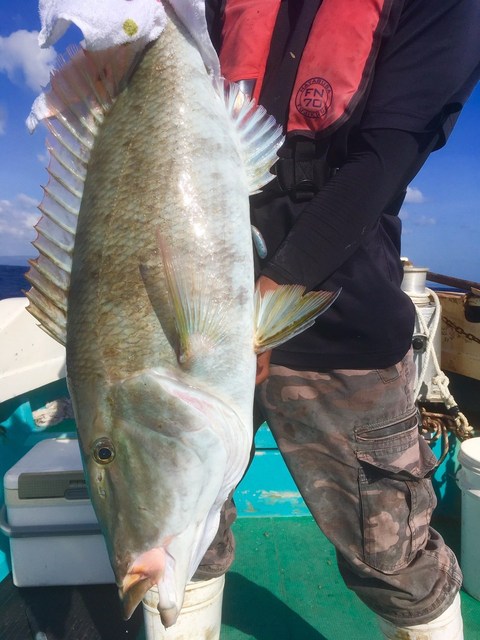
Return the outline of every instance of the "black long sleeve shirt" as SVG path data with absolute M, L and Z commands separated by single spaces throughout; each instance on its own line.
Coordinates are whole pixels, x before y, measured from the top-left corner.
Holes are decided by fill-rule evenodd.
M 383 368 L 399 361 L 410 347 L 414 321 L 414 307 L 400 288 L 403 273 L 400 262 L 401 223 L 397 214 L 406 189 L 432 151 L 443 146 L 466 100 L 480 76 L 480 5 L 477 0 L 393 0 L 389 23 L 384 32 L 371 83 L 351 118 L 330 137 L 327 160 L 338 169 L 309 202 L 299 203 L 269 186 L 261 196 L 252 198 L 252 219 L 266 240 L 269 255 L 260 265 L 261 273 L 280 283 L 300 283 L 311 289 L 343 290 L 333 306 L 308 331 L 275 350 L 271 361 L 293 368 L 323 370 L 334 368 Z M 281 94 L 292 86 L 292 79 L 274 75 L 282 66 L 278 60 L 268 66 L 260 101 L 269 110 L 269 105 L 288 104 L 288 97 Z M 274 36 L 287 42 L 294 28 L 303 28 L 301 15 L 306 3 L 284 1 L 283 6 L 295 5 L 295 21 L 289 11 L 280 11 Z M 296 141 L 289 139 L 283 152 L 287 154 Z

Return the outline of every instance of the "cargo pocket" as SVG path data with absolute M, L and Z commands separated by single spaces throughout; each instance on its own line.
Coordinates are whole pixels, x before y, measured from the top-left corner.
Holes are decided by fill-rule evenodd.
M 423 546 L 427 539 L 432 512 L 436 505 L 436 499 L 429 477 L 435 468 L 437 461 L 426 442 L 419 433 L 417 413 L 395 424 L 362 427 L 355 429 L 356 455 L 359 462 L 359 486 L 363 532 L 364 561 L 372 567 L 386 573 L 393 573 L 408 565 Z

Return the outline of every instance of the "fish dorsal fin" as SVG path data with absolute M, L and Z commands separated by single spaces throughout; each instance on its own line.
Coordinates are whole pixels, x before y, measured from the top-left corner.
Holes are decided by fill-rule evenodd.
M 244 164 L 250 195 L 255 193 L 275 177 L 269 170 L 278 159 L 277 152 L 285 140 L 281 126 L 268 114 L 264 108 L 244 94 L 236 83 L 229 83 L 222 78 L 215 79 L 217 91 L 220 95 L 224 95 L 228 113 L 232 120 L 237 135 L 238 145 Z
M 35 227 L 38 234 L 32 245 L 40 252 L 36 259 L 29 261 L 31 268 L 25 276 L 33 287 L 25 293 L 30 303 L 27 309 L 50 335 L 63 345 L 66 340 L 66 312 L 75 235 L 89 159 L 99 128 L 134 65 L 136 53 L 134 49 L 126 45 L 99 53 L 71 47 L 65 58 L 61 58 L 51 77 L 49 86 L 35 101 L 27 124 L 32 132 L 40 120 L 45 123 L 49 132 L 47 143 L 50 158 L 48 168 L 49 179 L 39 209 L 43 215 Z
M 340 290 L 336 292 L 320 291 L 312 291 L 305 294 L 305 287 L 298 285 L 281 285 L 276 290 L 268 291 L 262 296 L 257 290 L 255 297 L 255 352 L 260 353 L 278 346 L 302 332 L 311 326 L 319 315 L 327 310 L 340 294 Z

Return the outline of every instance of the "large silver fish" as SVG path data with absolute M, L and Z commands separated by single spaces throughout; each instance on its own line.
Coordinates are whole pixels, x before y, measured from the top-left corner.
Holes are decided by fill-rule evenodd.
M 149 588 L 158 584 L 160 613 L 165 627 L 174 623 L 182 604 L 184 589 L 216 532 L 221 506 L 245 472 L 252 440 L 252 412 L 256 351 L 270 347 L 304 327 L 333 300 L 333 294 L 302 294 L 302 288 L 287 287 L 255 308 L 253 263 L 248 195 L 271 178 L 268 170 L 283 139 L 280 130 L 268 116 L 207 70 L 199 41 L 166 3 L 166 25 L 161 35 L 132 63 L 135 51 L 126 46 L 96 54 L 77 52 L 54 76 L 36 111 L 44 114 L 52 135 L 50 177 L 41 206 L 42 215 L 35 244 L 40 254 L 30 269 L 29 309 L 51 335 L 66 345 L 68 380 L 91 497 L 103 531 L 128 618 Z

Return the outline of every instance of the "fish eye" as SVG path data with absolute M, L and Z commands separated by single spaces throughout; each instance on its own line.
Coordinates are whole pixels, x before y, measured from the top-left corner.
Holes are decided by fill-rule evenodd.
M 105 465 L 111 463 L 115 457 L 115 450 L 113 444 L 108 438 L 102 438 L 95 441 L 92 448 L 93 452 L 93 456 L 96 462 L 102 465 Z

